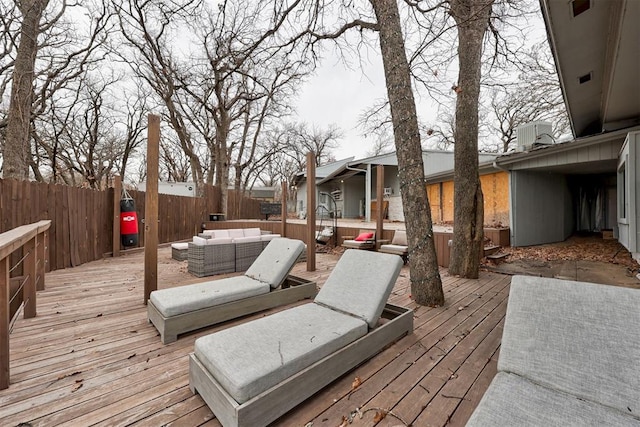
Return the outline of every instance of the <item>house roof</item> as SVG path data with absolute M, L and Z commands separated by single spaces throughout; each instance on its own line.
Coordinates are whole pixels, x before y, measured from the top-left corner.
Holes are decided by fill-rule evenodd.
M 331 174 L 335 172 L 335 170 L 342 168 L 346 164 L 353 160 L 354 156 L 346 158 L 323 165 L 317 167 L 315 172 L 316 174 L 316 180 L 321 180 Z M 298 183 L 306 180 L 306 168 L 305 170 L 297 173 L 294 182 Z
M 546 27 L 548 39 L 555 59 L 558 74 L 573 133 L 577 138 L 630 127 L 640 124 L 640 61 L 638 57 L 638 42 L 640 38 L 640 26 L 637 21 L 640 16 L 640 0 L 573 1 L 539 0 Z
M 365 173 L 368 165 L 398 166 L 396 151 L 393 152 L 351 161 L 344 164 L 322 179 L 318 181 L 318 184 L 322 184 L 338 178 L 342 179 L 346 179 L 360 173 Z M 453 170 L 453 152 L 441 150 L 423 150 L 422 153 L 425 176 L 429 176 L 447 172 Z M 479 153 L 479 159 L 481 163 L 486 162 L 492 163 L 497 155 L 496 153 Z

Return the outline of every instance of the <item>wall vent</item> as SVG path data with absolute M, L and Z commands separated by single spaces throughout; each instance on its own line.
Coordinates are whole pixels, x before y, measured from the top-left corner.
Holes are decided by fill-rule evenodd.
M 571 3 L 573 15 L 575 17 L 586 11 L 590 9 L 590 0 L 572 0 Z
M 580 84 L 583 84 L 589 82 L 592 78 L 592 73 L 590 72 L 586 74 L 579 77 L 578 79 Z

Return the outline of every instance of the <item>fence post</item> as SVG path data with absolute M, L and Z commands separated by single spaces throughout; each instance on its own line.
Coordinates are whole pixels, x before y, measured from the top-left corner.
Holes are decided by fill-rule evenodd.
M 9 335 L 10 313 L 9 268 L 9 257 L 0 260 L 0 390 L 9 388 Z
M 38 234 L 24 244 L 23 248 L 24 260 L 24 274 L 25 280 L 23 290 L 24 314 L 24 318 L 32 318 L 36 316 L 36 241 Z
M 122 187 L 122 183 L 120 175 L 116 174 L 114 177 L 114 185 L 113 208 L 113 225 L 112 248 L 112 256 L 117 258 L 120 254 L 120 202 Z

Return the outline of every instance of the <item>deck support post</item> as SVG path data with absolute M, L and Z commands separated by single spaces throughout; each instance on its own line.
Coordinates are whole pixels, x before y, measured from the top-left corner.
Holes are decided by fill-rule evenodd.
M 145 197 L 145 223 L 144 227 L 145 233 L 144 237 L 145 261 L 144 302 L 146 304 L 152 291 L 157 290 L 158 254 L 158 194 L 160 123 L 160 117 L 149 113 L 148 118 L 147 168 L 147 181 Z

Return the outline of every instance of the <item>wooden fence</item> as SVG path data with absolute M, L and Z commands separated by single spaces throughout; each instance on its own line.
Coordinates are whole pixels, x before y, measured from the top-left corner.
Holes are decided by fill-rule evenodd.
M 0 179 L 0 233 L 41 220 L 51 220 L 50 235 L 50 270 L 72 267 L 110 255 L 113 250 L 113 188 L 98 190 L 35 182 Z M 159 244 L 187 239 L 198 233 L 204 221 L 209 220 L 209 213 L 220 213 L 221 192 L 217 187 L 205 186 L 203 197 L 187 197 L 159 194 Z M 260 218 L 258 201 L 240 197 L 230 190 L 228 200 L 229 219 L 242 218 Z M 135 201 L 139 224 L 139 247 L 144 246 L 144 236 L 145 192 L 128 190 Z M 14 258 L 22 255 L 15 253 Z

